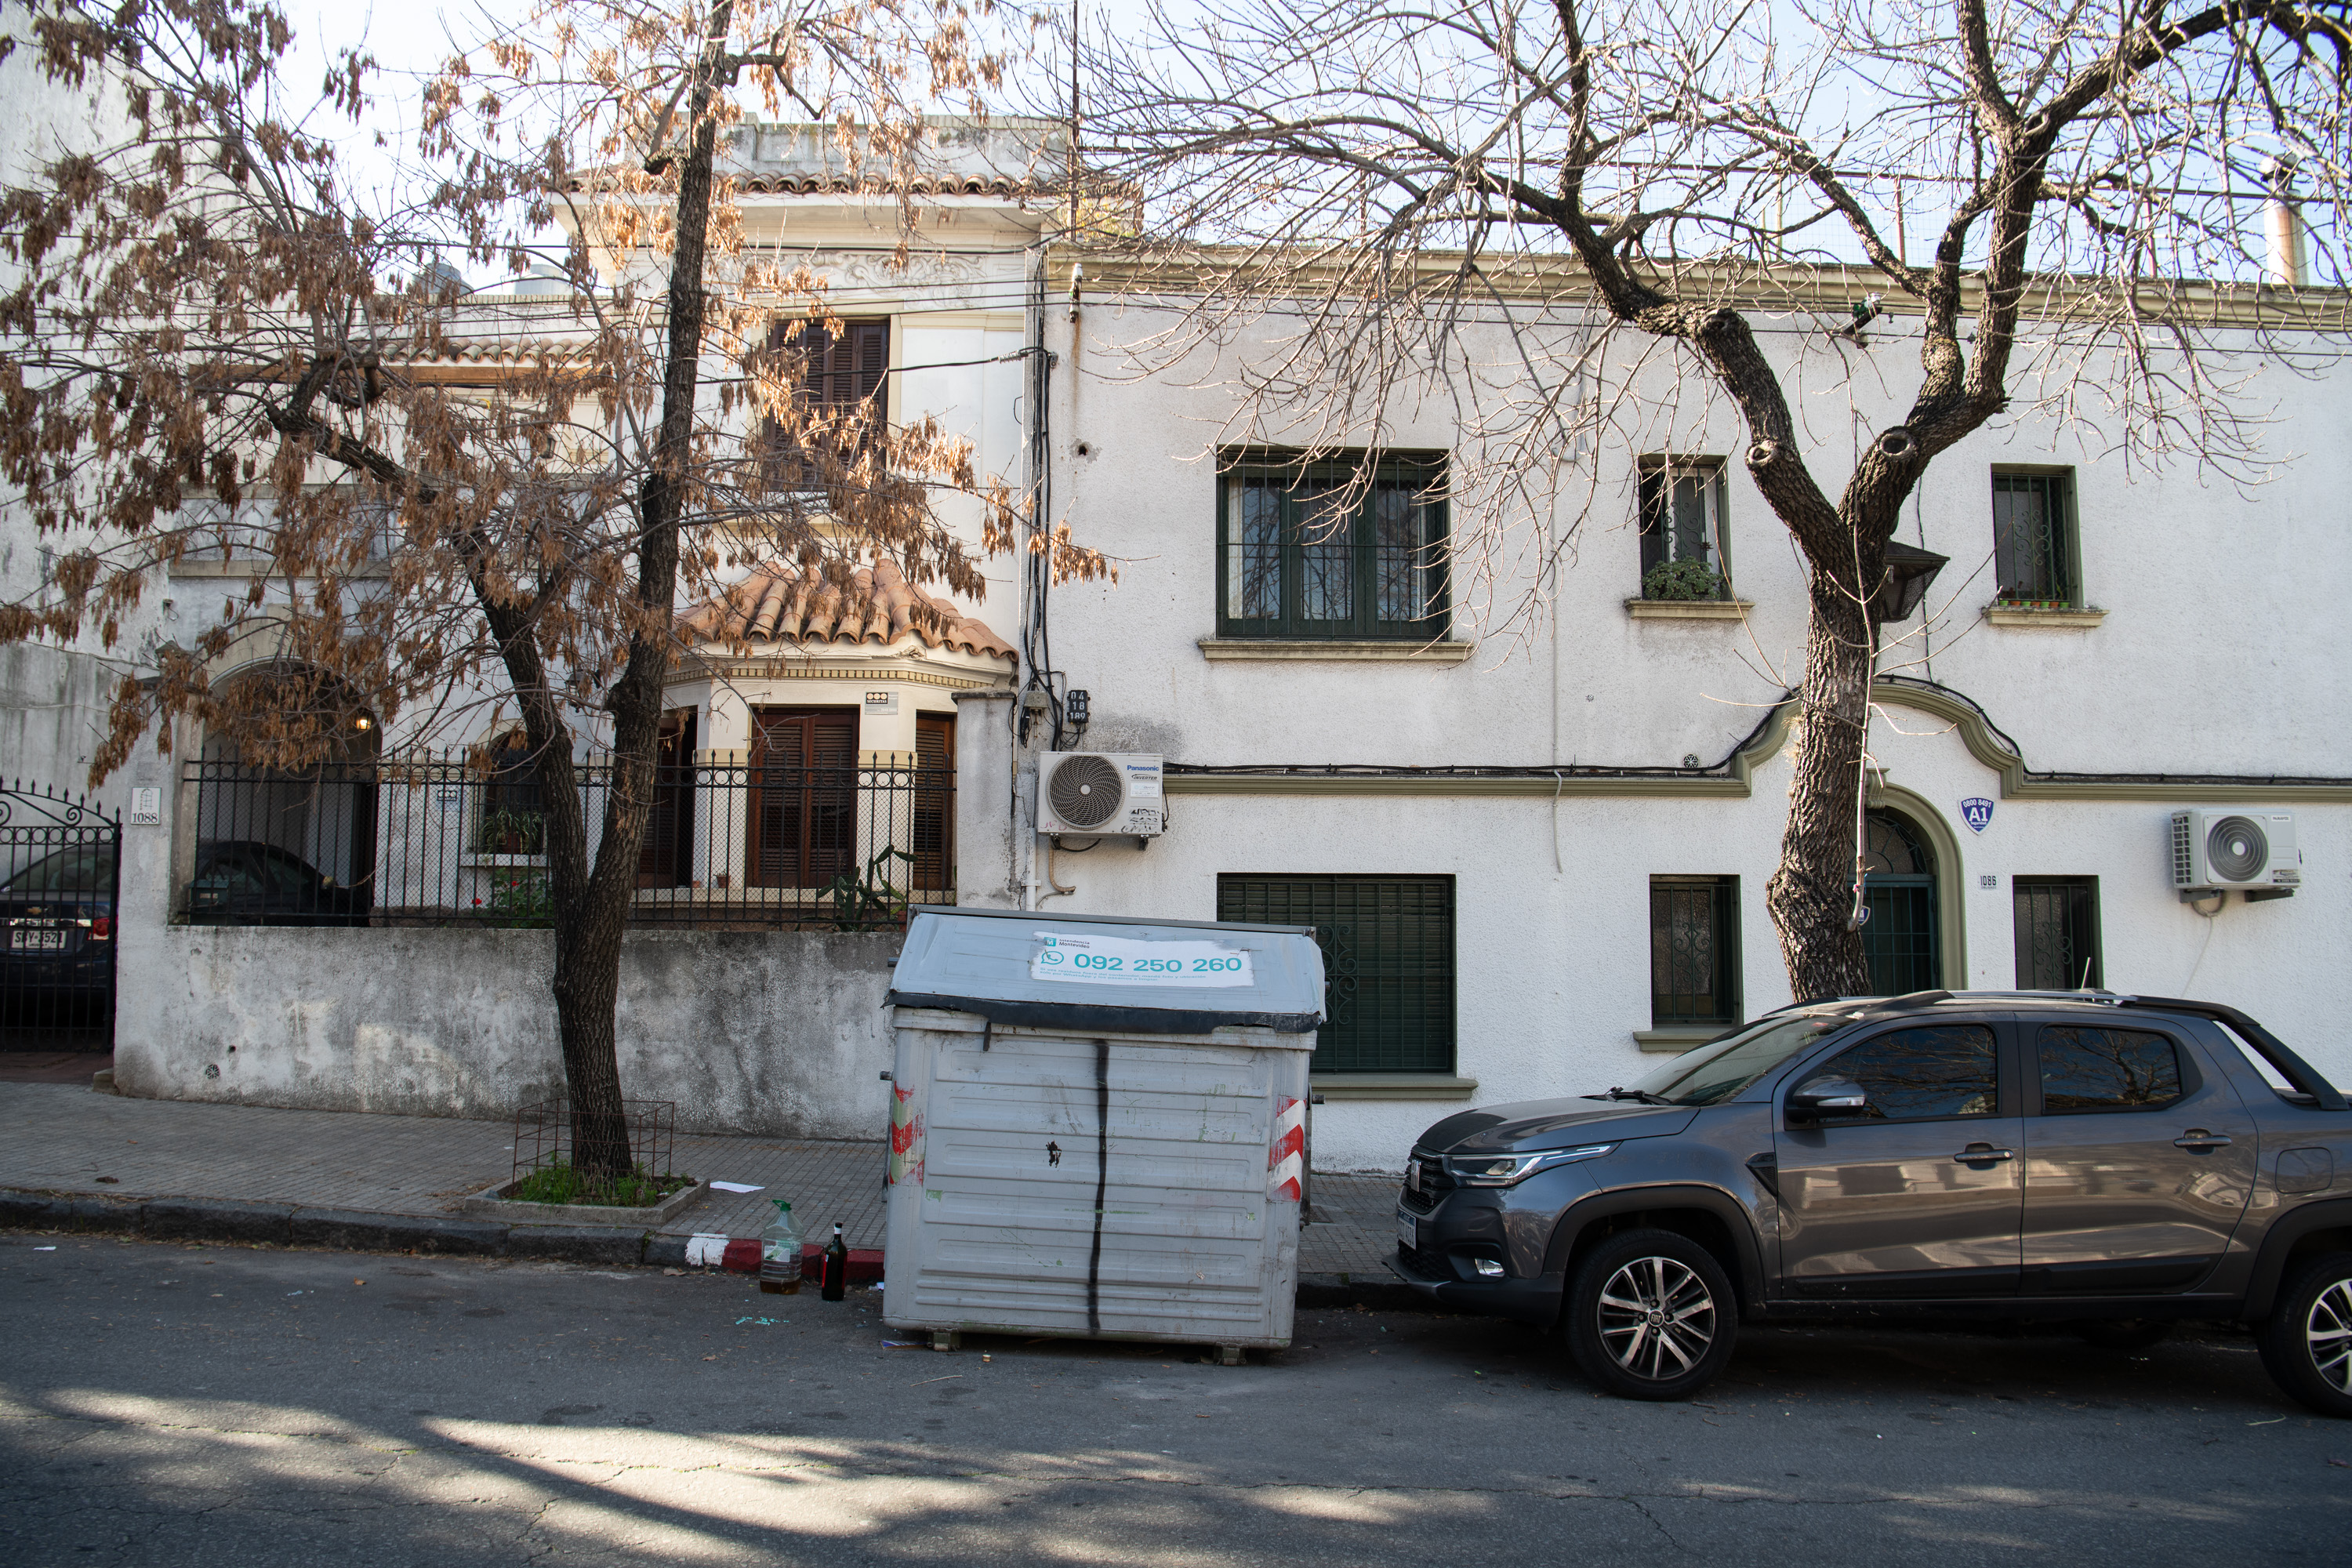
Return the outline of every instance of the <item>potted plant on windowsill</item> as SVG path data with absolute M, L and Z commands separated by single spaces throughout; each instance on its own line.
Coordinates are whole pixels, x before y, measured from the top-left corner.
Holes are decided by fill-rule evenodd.
M 1687 602 L 1727 599 L 1727 584 L 1722 575 L 1708 563 L 1693 557 L 1654 565 L 1643 576 L 1642 597 L 1647 601 Z

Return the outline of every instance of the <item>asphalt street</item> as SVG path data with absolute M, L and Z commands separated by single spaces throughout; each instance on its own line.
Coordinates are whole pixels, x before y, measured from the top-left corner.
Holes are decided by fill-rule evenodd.
M 2059 1333 L 1750 1328 L 1727 1379 L 1696 1404 L 1646 1405 L 1597 1396 L 1533 1331 L 1479 1320 L 1350 1310 L 1302 1312 L 1293 1350 L 1239 1369 L 1209 1365 L 1199 1348 L 972 1339 L 957 1353 L 884 1347 L 878 1295 L 768 1297 L 740 1278 L 509 1262 L 170 1245 L 15 1233 L 0 1238 L 0 1560 L 14 1564 L 978 1563 L 1469 1565 L 1612 1561 L 1959 1565 L 1984 1563 L 2352 1562 L 2352 1425 L 2315 1417 L 2270 1387 L 2245 1337 L 2200 1331 L 2139 1353 L 2097 1352 Z

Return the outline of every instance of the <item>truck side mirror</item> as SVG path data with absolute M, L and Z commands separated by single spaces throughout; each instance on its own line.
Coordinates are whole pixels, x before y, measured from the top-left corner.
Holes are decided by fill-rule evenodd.
M 1788 1094 L 1784 1104 L 1790 1123 L 1815 1121 L 1826 1118 L 1866 1115 L 1869 1106 L 1866 1091 L 1853 1080 L 1834 1075 L 1824 1075 L 1810 1079 Z

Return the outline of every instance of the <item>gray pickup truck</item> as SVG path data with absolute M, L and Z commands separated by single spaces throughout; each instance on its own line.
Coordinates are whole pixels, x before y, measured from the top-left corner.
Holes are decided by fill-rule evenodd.
M 1665 1063 L 1636 1084 L 1583 1097 L 1469 1110 L 1434 1123 L 1413 1148 L 1398 1206 L 1397 1274 L 1447 1306 L 1557 1327 L 1583 1373 L 1610 1392 L 1646 1400 L 1688 1397 L 1724 1369 L 1741 1321 L 1965 1314 L 2068 1322 L 2097 1344 L 2151 1343 L 2180 1319 L 2254 1323 L 2266 1369 L 2285 1392 L 2321 1413 L 2352 1418 L 2352 1110 L 2334 1086 L 2250 1017 L 2224 1005 L 2106 993 L 1932 993 L 1794 1006 Z

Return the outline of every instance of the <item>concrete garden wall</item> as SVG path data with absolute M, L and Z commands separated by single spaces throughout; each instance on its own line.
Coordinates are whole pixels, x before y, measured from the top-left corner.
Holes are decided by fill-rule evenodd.
M 125 950 L 117 1031 L 116 1085 L 126 1095 L 289 1107 L 495 1119 L 560 1091 L 563 1081 L 551 993 L 553 940 L 548 931 L 392 928 L 318 930 L 181 927 L 145 930 Z M 887 1015 L 880 1007 L 899 935 L 649 931 L 625 938 L 617 1025 L 622 1086 L 629 1097 L 676 1101 L 679 1131 L 875 1139 L 886 1125 Z

